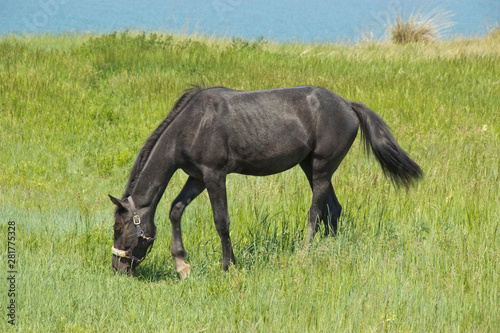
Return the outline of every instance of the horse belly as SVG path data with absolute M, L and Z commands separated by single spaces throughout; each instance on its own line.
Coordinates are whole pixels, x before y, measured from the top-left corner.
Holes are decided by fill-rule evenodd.
M 314 141 L 306 136 L 301 137 L 284 132 L 279 131 L 272 135 L 268 133 L 259 133 L 252 137 L 240 138 L 229 145 L 230 150 L 229 159 L 229 171 L 243 174 L 260 176 L 273 174 L 282 172 L 291 168 L 301 162 L 311 152 Z

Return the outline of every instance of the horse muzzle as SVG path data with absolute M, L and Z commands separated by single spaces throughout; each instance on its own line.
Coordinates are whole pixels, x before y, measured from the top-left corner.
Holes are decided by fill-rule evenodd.
M 112 265 L 113 271 L 116 275 L 116 273 L 133 276 L 135 273 L 135 268 L 137 265 L 131 258 L 123 256 L 119 256 L 114 253 L 113 254 L 112 261 Z

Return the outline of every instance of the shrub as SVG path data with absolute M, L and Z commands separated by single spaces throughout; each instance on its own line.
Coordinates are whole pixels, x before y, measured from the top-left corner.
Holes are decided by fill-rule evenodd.
M 390 39 L 393 43 L 399 44 L 416 43 L 421 42 L 425 43 L 435 41 L 443 32 L 443 31 L 455 24 L 448 19 L 453 15 L 448 11 L 444 11 L 440 9 L 435 9 L 424 15 L 421 14 L 421 10 L 417 10 L 410 15 L 408 19 L 404 18 L 403 14 L 394 13 L 394 17 L 393 22 L 388 24 L 388 31 Z

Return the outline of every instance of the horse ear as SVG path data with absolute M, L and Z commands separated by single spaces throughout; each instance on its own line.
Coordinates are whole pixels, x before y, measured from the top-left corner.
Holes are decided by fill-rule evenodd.
M 125 208 L 120 200 L 108 194 L 109 197 L 112 202 L 120 209 L 125 209 Z

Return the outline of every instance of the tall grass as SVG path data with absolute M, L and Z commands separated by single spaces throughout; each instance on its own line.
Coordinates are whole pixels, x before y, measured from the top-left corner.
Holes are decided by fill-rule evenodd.
M 493 39 L 500 40 L 500 23 L 497 23 L 495 24 L 489 28 L 488 35 L 488 37 Z
M 0 271 L 7 272 L 7 220 L 17 221 L 18 295 L 18 331 L 41 331 L 102 332 L 243 331 L 498 331 L 500 298 L 499 171 L 500 127 L 500 52 L 497 42 L 489 37 L 423 44 L 293 44 L 130 32 L 105 35 L 9 36 L 0 38 L 0 231 Z M 160 233 L 148 260 L 141 265 L 135 278 L 113 276 L 111 268 L 112 208 L 106 194 L 121 195 L 138 150 L 155 127 L 163 120 L 177 97 L 190 84 L 204 81 L 208 85 L 223 85 L 238 89 L 259 89 L 308 84 L 322 85 L 346 98 L 363 102 L 386 119 L 400 145 L 423 167 L 425 179 L 407 192 L 392 188 L 374 159 L 367 159 L 356 142 L 332 180 L 344 210 L 337 238 L 316 238 L 311 247 L 304 247 L 305 227 L 311 194 L 307 180 L 298 168 L 266 178 L 231 175 L 227 178 L 232 237 L 238 266 L 223 274 L 220 269 L 221 250 L 206 192 L 188 206 L 183 219 L 184 241 L 194 273 L 185 281 L 178 280 L 170 256 L 170 224 L 167 217 L 169 206 L 187 178 L 181 171 L 174 175 L 155 218 Z M 5 303 L 7 283 L 0 283 L 0 291 Z M 5 318 L 0 321 L 2 332 L 10 328 Z
M 431 10 L 427 14 L 423 14 L 423 8 L 415 10 L 408 18 L 404 17 L 403 13 L 394 12 L 393 23 L 388 23 L 387 27 L 391 42 L 398 44 L 415 43 L 426 43 L 437 40 L 440 35 L 454 24 L 450 19 L 452 17 L 452 13 L 438 8 Z

